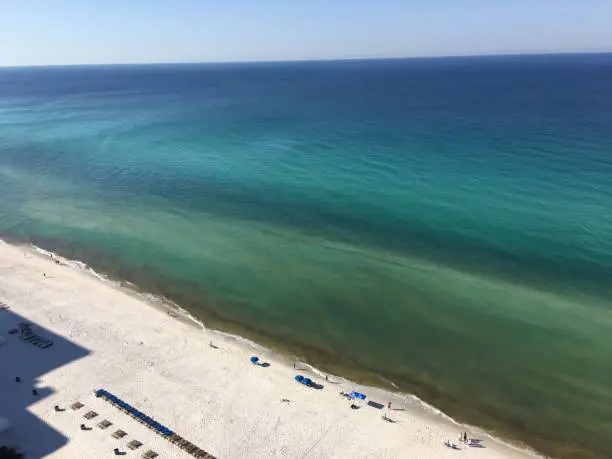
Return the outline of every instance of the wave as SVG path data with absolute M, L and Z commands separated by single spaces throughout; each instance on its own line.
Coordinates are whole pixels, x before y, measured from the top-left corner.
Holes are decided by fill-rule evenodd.
M 267 351 L 268 348 L 242 336 L 234 334 L 220 330 L 210 330 L 214 333 L 224 337 L 238 342 L 248 346 L 256 350 L 263 351 Z
M 61 264 L 80 270 L 92 275 L 100 280 L 107 282 L 112 282 L 110 278 L 103 274 L 96 271 L 85 263 L 81 261 L 77 260 L 73 260 L 65 258 L 51 251 L 46 250 L 37 246 L 33 244 L 29 244 L 28 247 L 41 254 L 47 256 Z

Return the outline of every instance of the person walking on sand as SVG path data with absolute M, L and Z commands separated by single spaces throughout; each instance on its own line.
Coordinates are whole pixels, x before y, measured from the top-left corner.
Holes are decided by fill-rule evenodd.
M 467 439 L 467 434 L 465 431 L 463 434 L 463 442 L 467 442 L 468 438 Z
M 388 409 L 391 410 L 392 403 L 390 402 L 388 402 Z

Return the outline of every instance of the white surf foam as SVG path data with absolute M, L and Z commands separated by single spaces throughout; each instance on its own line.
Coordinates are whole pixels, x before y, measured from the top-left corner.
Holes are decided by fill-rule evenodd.
M 100 280 L 107 282 L 112 280 L 107 276 L 103 274 L 96 271 L 85 263 L 81 261 L 77 260 L 68 259 L 61 256 L 56 253 L 44 249 L 32 244 L 28 245 L 36 252 L 49 257 L 57 261 L 61 264 L 86 272 L 91 275 L 92 275 Z
M 219 330 L 213 330 L 214 333 L 237 342 L 239 342 L 248 346 L 253 349 L 261 351 L 267 351 L 268 348 L 242 336 L 230 333 Z

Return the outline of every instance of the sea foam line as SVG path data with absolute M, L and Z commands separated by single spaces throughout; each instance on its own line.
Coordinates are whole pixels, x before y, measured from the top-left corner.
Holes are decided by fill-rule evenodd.
M 127 285 L 130 289 L 134 293 L 146 303 L 152 305 L 156 305 L 171 311 L 192 322 L 201 328 L 206 329 L 205 324 L 179 305 L 164 296 L 141 291 L 135 284 L 127 281 L 118 281 L 114 280 L 109 276 L 95 270 L 83 261 L 70 259 L 64 257 L 54 252 L 42 248 L 33 244 L 26 245 L 36 252 L 57 261 L 61 264 L 86 273 L 95 277 L 99 280 L 103 282 L 112 284 L 114 287 L 123 288 Z M 2 243 L 7 244 L 6 241 L 0 240 Z

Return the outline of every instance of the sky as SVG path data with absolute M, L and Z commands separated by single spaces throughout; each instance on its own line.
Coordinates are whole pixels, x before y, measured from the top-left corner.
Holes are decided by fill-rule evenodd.
M 0 66 L 130 63 L 260 61 L 398 57 L 565 52 L 612 52 L 612 0 L 257 0 L 0 0 Z

